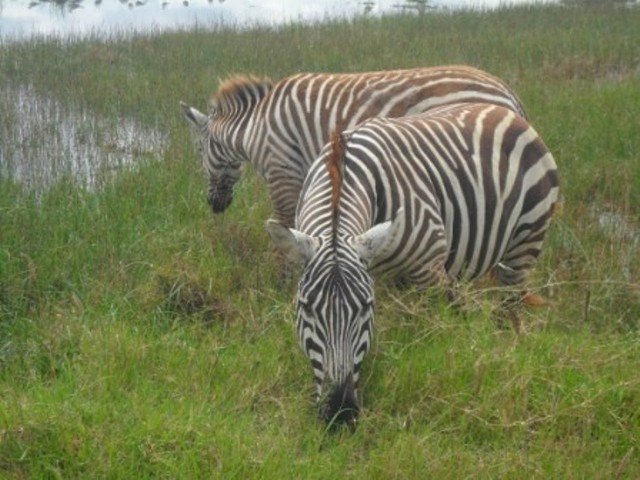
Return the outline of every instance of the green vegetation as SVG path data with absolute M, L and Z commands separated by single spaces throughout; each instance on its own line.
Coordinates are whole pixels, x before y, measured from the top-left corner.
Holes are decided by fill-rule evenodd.
M 350 21 L 276 29 L 200 31 L 84 41 L 37 40 L 0 46 L 0 86 L 28 84 L 74 108 L 88 109 L 114 121 L 127 117 L 164 131 L 169 139 L 163 158 L 142 157 L 138 168 L 124 172 L 97 191 L 86 191 L 65 180 L 45 192 L 29 192 L 5 179 L 0 184 L 0 478 L 338 478 L 640 478 L 640 81 L 640 9 L 617 8 L 612 1 L 605 7 L 544 6 Z M 177 102 L 185 100 L 203 108 L 219 77 L 241 71 L 278 77 L 302 70 L 354 71 L 466 62 L 505 78 L 522 97 L 532 121 L 556 156 L 563 180 L 564 209 L 555 220 L 532 285 L 552 302 L 550 307 L 523 312 L 524 335 L 495 328 L 496 298 L 489 281 L 465 289 L 465 308 L 451 310 L 437 294 L 395 290 L 379 282 L 375 345 L 364 364 L 364 414 L 356 432 L 326 433 L 314 412 L 311 371 L 297 346 L 292 324 L 295 281 L 282 281 L 262 225 L 271 211 L 263 184 L 251 171 L 239 184 L 234 203 L 223 216 L 212 217 L 205 202 L 205 182 Z

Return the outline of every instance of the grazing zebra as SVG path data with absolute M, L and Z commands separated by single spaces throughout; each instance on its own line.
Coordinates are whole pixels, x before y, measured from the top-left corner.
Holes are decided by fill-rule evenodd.
M 249 161 L 267 181 L 274 212 L 271 218 L 289 227 L 293 226 L 299 193 L 309 167 L 338 124 L 345 130 L 373 116 L 397 117 L 418 113 L 446 104 L 471 101 L 502 105 L 524 116 L 524 111 L 520 101 L 511 89 L 500 80 L 480 70 L 466 66 L 437 67 L 352 74 L 323 74 L 303 73 L 288 77 L 274 84 L 268 80 L 251 77 L 235 77 L 222 84 L 212 99 L 208 116 L 182 103 L 183 112 L 193 129 L 205 169 L 209 176 L 208 201 L 215 213 L 224 211 L 232 201 L 234 185 L 240 177 L 242 164 Z
M 270 220 L 265 225 L 278 248 L 302 259 L 305 265 L 297 290 L 297 328 L 300 344 L 313 365 L 321 414 L 326 420 L 354 421 L 358 411 L 356 390 L 361 362 L 371 343 L 374 298 L 372 273 L 385 272 L 421 287 L 477 277 L 496 267 L 499 284 L 514 287 L 523 294 L 525 277 L 536 261 L 558 197 L 558 177 L 553 157 L 532 127 L 513 111 L 495 105 L 467 103 L 439 108 L 420 115 L 395 119 L 374 118 L 334 138 L 311 167 L 300 196 L 294 230 Z

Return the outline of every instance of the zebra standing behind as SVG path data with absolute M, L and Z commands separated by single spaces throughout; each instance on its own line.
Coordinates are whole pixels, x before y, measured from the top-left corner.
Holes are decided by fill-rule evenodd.
M 309 358 L 315 375 L 322 416 L 328 421 L 354 421 L 359 409 L 356 391 L 361 363 L 371 343 L 374 299 L 372 273 L 385 272 L 421 287 L 440 282 L 475 278 L 496 267 L 500 285 L 515 287 L 524 294 L 525 275 L 535 264 L 558 197 L 559 182 L 554 158 L 538 135 L 524 119 L 506 108 L 484 104 L 462 104 L 436 109 L 421 115 L 396 119 L 374 118 L 333 139 L 310 169 L 299 200 L 295 231 L 270 220 L 265 225 L 272 239 L 278 247 L 301 258 L 305 265 L 297 290 L 297 330 L 301 346 Z
M 293 227 L 298 197 L 309 167 L 329 138 L 335 127 L 350 128 L 373 116 L 398 117 L 423 112 L 442 105 L 463 102 L 480 102 L 502 105 L 524 116 L 524 111 L 520 101 L 511 89 L 499 79 L 483 71 L 465 65 L 348 74 L 302 73 L 285 78 L 274 84 L 270 80 L 251 77 L 235 77 L 222 84 L 211 100 L 209 116 L 182 103 L 183 114 L 192 126 L 209 180 L 208 201 L 215 213 L 224 211 L 232 201 L 234 185 L 240 177 L 242 164 L 249 161 L 267 182 L 274 212 L 272 218 L 285 226 Z

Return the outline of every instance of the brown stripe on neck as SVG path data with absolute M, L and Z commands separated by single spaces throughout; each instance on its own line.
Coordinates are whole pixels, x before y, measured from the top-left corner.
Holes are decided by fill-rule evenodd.
M 337 237 L 339 210 L 339 206 L 342 190 L 344 171 L 344 139 L 341 133 L 341 129 L 337 126 L 331 136 L 331 152 L 326 158 L 325 163 L 329 176 L 332 190 L 331 199 L 332 221 L 332 237 L 334 245 Z

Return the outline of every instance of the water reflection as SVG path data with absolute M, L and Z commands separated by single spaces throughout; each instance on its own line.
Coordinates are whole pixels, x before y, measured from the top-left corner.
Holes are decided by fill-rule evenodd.
M 31 8 L 46 5 L 51 5 L 56 7 L 63 11 L 71 12 L 82 7 L 83 0 L 32 0 L 27 7 Z M 432 4 L 432 0 L 405 0 L 401 3 L 392 5 L 392 7 L 408 11 L 416 11 L 420 13 L 425 13 L 428 9 L 435 8 Z M 371 0 L 365 0 L 357 3 L 361 8 L 361 13 L 367 14 L 375 8 L 379 2 Z M 143 6 L 147 4 L 149 0 L 118 0 L 120 4 L 125 5 L 131 9 Z M 171 2 L 164 0 L 159 6 L 164 9 L 171 5 Z M 102 0 L 93 0 L 94 6 L 101 6 Z M 182 5 L 186 7 L 190 4 L 190 0 L 182 0 Z M 207 3 L 213 4 L 215 0 L 207 0 Z M 224 3 L 226 0 L 217 0 L 218 3 Z
M 29 2 L 28 8 L 32 8 L 47 5 L 56 7 L 62 10 L 71 12 L 82 7 L 83 0 L 34 0 Z M 142 6 L 146 4 L 148 0 L 118 0 L 120 4 L 125 5 L 131 8 Z M 100 6 L 102 4 L 102 0 L 93 0 L 93 4 L 96 6 Z M 169 1 L 163 1 L 161 5 L 164 8 L 169 5 Z M 183 0 L 183 5 L 188 6 L 188 0 Z M 208 0 L 209 4 L 213 2 L 213 0 Z M 222 2 L 225 0 L 220 0 L 218 1 Z
M 121 168 L 131 166 L 138 159 L 151 155 L 160 155 L 166 144 L 166 138 L 156 130 L 143 128 L 129 119 L 106 120 L 83 110 L 76 110 L 53 99 L 40 96 L 29 86 L 0 90 L 0 108 L 4 117 L 0 123 L 0 178 L 10 178 L 30 189 L 40 191 L 64 177 L 70 177 L 85 187 L 95 188 Z
M 42 0 L 40 1 L 31 1 L 28 6 L 29 9 L 42 5 L 52 5 L 62 10 L 72 11 L 76 9 L 81 7 L 82 0 Z
M 410 12 L 409 11 L 417 13 L 419 15 L 424 15 L 426 12 L 435 8 L 430 0 L 405 0 L 404 3 L 394 5 L 394 7 L 406 12 Z
M 136 0 L 105 1 L 101 0 L 0 0 L 0 38 L 17 39 L 36 34 L 53 34 L 61 36 L 90 34 L 106 36 L 116 33 L 183 28 L 228 25 L 236 27 L 250 27 L 259 24 L 275 25 L 290 22 L 307 22 L 359 15 L 380 15 L 402 11 L 423 14 L 434 9 L 467 7 L 476 8 L 490 8 L 507 4 L 552 2 L 557 0 L 319 0 L 312 2 L 305 0 Z M 565 1 L 593 1 L 589 0 L 560 0 Z

